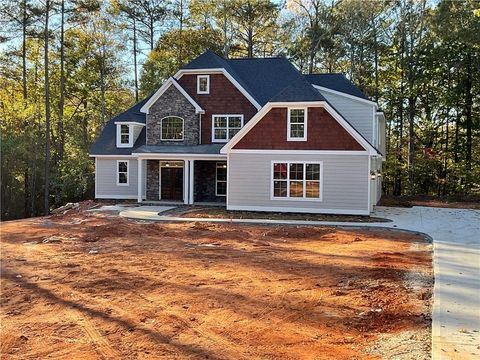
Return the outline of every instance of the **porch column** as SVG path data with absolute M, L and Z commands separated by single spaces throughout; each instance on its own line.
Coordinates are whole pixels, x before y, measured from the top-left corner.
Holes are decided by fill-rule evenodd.
M 142 184 L 142 180 L 143 176 L 142 177 L 143 164 L 143 160 L 140 158 L 139 157 L 137 161 L 138 167 L 138 183 L 137 196 L 137 200 L 139 203 L 142 202 L 142 197 L 143 199 L 142 192 L 143 194 L 142 188 L 143 188 Z
M 184 187 L 183 191 L 184 197 L 183 195 L 184 204 L 188 204 L 189 200 L 189 167 L 190 161 L 188 160 L 184 160 L 184 170 L 183 183 Z
M 194 203 L 194 160 L 190 160 L 189 171 L 189 202 L 187 203 L 192 204 Z

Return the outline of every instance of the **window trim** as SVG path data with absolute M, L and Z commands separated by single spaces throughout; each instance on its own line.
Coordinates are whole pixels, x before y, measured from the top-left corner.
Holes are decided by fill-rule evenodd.
M 243 128 L 244 124 L 244 115 L 242 114 L 212 114 L 211 121 L 211 139 L 212 143 L 228 143 L 233 137 L 232 138 L 228 138 L 229 134 L 229 123 L 228 118 L 231 117 L 240 117 L 241 122 L 241 126 L 239 131 Z M 227 134 L 227 139 L 215 139 L 215 126 L 214 121 L 215 117 L 227 117 L 227 124 L 226 128 Z
M 308 107 L 288 107 L 287 110 L 287 141 L 307 141 L 308 119 Z M 291 137 L 291 111 L 294 110 L 304 110 L 304 136 L 300 138 L 301 137 Z
M 133 147 L 133 126 L 130 124 L 122 123 L 118 123 L 116 124 L 117 128 L 117 135 L 116 139 L 117 144 L 117 148 L 129 148 Z M 122 126 L 126 126 L 128 127 L 129 135 L 129 142 L 127 143 L 122 143 L 121 140 L 121 128 Z
M 270 200 L 300 201 L 304 201 L 311 202 L 309 201 L 322 202 L 323 200 L 323 161 L 308 161 L 286 160 L 271 160 L 270 183 Z M 319 198 L 309 198 L 305 197 L 306 188 L 305 183 L 309 180 L 306 180 L 306 164 L 318 164 L 320 167 L 319 188 L 320 194 Z M 304 170 L 303 186 L 304 196 L 302 197 L 290 197 L 290 174 L 289 172 L 290 164 L 303 164 Z M 278 197 L 274 196 L 274 165 L 280 163 L 287 163 L 287 179 L 285 180 L 287 183 L 287 197 Z
M 116 185 L 119 186 L 129 186 L 129 171 L 130 169 L 129 160 L 117 160 L 116 163 Z M 125 183 L 120 183 L 119 180 L 119 174 L 121 173 L 119 170 L 119 165 L 121 162 L 125 162 L 127 166 L 126 176 L 127 178 L 127 182 Z
M 216 196 L 225 197 L 227 196 L 228 186 L 228 167 L 227 162 L 216 162 L 215 184 L 215 194 Z M 218 180 L 218 174 L 219 164 L 226 165 L 227 177 L 227 179 L 225 180 Z M 218 194 L 218 189 L 217 185 L 219 182 L 227 184 L 226 185 L 226 190 L 225 194 Z
M 176 141 L 174 142 L 180 141 L 184 141 L 185 135 L 184 130 L 185 132 L 185 121 L 182 117 L 171 115 L 163 117 L 160 121 L 160 140 L 163 141 Z M 182 120 L 182 138 L 180 139 L 167 139 L 163 138 L 163 120 L 168 118 L 177 118 Z
M 209 94 L 210 92 L 210 75 L 197 75 L 197 94 Z M 200 88 L 200 79 L 201 79 L 203 78 L 207 79 L 207 89 L 204 91 L 203 92 Z

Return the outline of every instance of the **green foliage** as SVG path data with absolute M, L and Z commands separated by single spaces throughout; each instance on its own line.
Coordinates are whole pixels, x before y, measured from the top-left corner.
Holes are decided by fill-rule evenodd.
M 221 35 L 218 31 L 209 28 L 205 29 L 199 29 L 173 30 L 163 35 L 159 41 L 156 47 L 150 54 L 142 69 L 141 82 L 141 91 L 144 97 L 152 93 L 159 88 L 166 79 L 174 74 L 183 65 L 198 56 L 206 50 L 209 49 L 216 52 L 221 53 L 222 45 Z

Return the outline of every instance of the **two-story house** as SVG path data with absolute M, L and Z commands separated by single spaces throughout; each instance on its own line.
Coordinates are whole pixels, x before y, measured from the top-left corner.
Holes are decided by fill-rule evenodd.
M 229 210 L 243 210 L 355 214 L 369 214 L 381 196 L 381 170 L 385 152 L 385 118 L 376 105 L 341 74 L 324 74 L 302 75 L 286 58 L 225 59 L 208 50 L 182 68 L 152 95 L 109 121 L 91 150 L 91 155 L 95 160 L 95 197 L 101 199 L 136 199 L 140 202 L 164 201 L 190 204 L 206 202 L 224 203 Z

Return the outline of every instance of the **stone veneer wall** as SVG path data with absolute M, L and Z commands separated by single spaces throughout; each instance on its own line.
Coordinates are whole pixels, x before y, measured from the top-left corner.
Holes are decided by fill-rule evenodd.
M 168 144 L 175 145 L 199 145 L 199 115 L 195 113 L 195 109 L 191 103 L 185 98 L 175 86 L 171 85 L 154 104 L 150 107 L 149 114 L 146 115 L 146 145 L 164 145 Z M 161 119 L 168 116 L 177 116 L 184 119 L 184 141 L 161 141 Z
M 194 161 L 194 201 L 215 202 L 220 202 L 218 203 L 226 202 L 226 196 L 215 196 L 216 174 L 216 161 Z
M 147 160 L 146 189 L 146 199 L 152 201 L 159 201 L 159 160 Z

